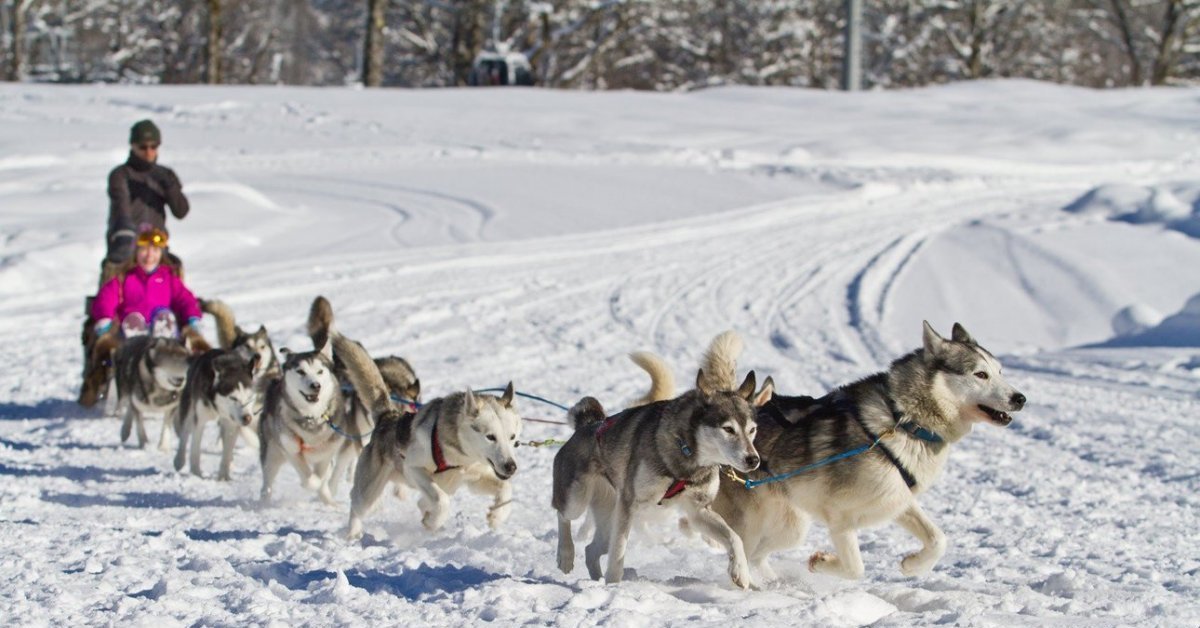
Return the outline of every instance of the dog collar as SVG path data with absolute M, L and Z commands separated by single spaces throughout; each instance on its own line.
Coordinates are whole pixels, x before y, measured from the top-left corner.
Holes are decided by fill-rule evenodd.
M 438 425 L 435 420 L 431 435 L 431 449 L 434 462 L 436 467 L 435 474 L 444 472 L 448 470 L 458 468 L 457 466 L 449 466 L 446 462 L 437 434 Z
M 677 479 L 667 490 L 660 499 L 658 503 L 660 506 L 665 501 L 670 499 L 678 495 L 684 491 L 689 484 L 689 480 Z
M 939 444 L 944 443 L 944 439 L 939 435 L 919 425 L 913 420 L 908 419 L 904 413 L 897 407 L 888 390 L 885 394 L 885 398 L 888 408 L 896 422 L 896 427 L 904 431 L 910 435 L 922 441 L 934 444 Z

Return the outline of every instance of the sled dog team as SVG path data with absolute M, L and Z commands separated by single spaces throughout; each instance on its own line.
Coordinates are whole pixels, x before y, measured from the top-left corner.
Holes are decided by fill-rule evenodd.
M 583 397 L 567 414 L 574 432 L 554 457 L 552 501 L 558 520 L 557 566 L 566 574 L 575 566 L 572 522 L 589 513 L 595 530 L 583 553 L 590 578 L 622 581 L 627 541 L 638 512 L 661 507 L 677 508 L 683 529 L 697 532 L 727 554 L 729 579 L 741 589 L 775 577 L 767 561 L 772 553 L 801 545 L 813 519 L 827 526 L 835 551 L 815 551 L 807 561 L 811 571 L 857 580 L 865 573 L 856 531 L 894 521 L 920 541 L 920 548 L 900 561 L 902 574 L 927 573 L 945 552 L 947 538 L 916 502 L 938 477 L 953 445 L 980 423 L 1006 427 L 1027 400 L 1002 377 L 1001 364 L 958 323 L 947 340 L 925 322 L 922 347 L 894 361 L 887 370 L 840 387 L 819 398 L 779 395 L 769 376 L 760 387 L 753 371 L 738 382 L 737 365 L 743 342 L 733 331 L 718 335 L 706 350 L 693 388 L 677 395 L 671 369 L 657 356 L 643 351 L 630 356 L 651 377 L 651 390 L 633 406 L 611 415 L 593 397 Z M 407 361 L 394 356 L 372 359 L 363 346 L 338 332 L 329 301 L 317 296 L 307 319 L 312 351 L 282 353 L 281 365 L 264 328 L 249 334 L 236 325 L 231 309 L 217 300 L 201 304 L 217 321 L 219 347 L 192 359 L 176 340 L 141 336 L 123 344 L 115 356 L 108 411 L 123 414 L 122 442 L 137 428 L 139 446 L 146 445 L 145 415 L 165 417 L 159 447 L 167 449 L 169 428 L 179 436 L 174 466 L 201 475 L 200 452 L 205 425 L 216 422 L 223 448 L 217 479 L 229 481 L 234 446 L 240 437 L 258 448 L 262 472 L 261 500 L 269 502 L 279 470 L 287 463 L 325 503 L 334 504 L 339 483 L 353 468 L 348 538 L 361 538 L 364 519 L 391 484 L 398 498 L 415 489 L 424 527 L 435 531 L 448 519 L 450 496 L 462 488 L 493 497 L 485 518 L 494 529 L 508 518 L 522 421 L 513 404 L 512 383 L 498 396 L 465 391 L 420 403 L 420 381 Z

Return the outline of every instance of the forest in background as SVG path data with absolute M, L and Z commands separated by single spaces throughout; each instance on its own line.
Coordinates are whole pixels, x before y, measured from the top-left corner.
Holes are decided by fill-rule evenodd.
M 439 88 L 468 84 L 473 60 L 483 51 L 518 52 L 529 59 L 535 83 L 546 88 L 684 90 L 727 84 L 837 88 L 841 74 L 846 21 L 846 0 L 3 0 L 0 12 L 0 67 L 6 80 L 68 83 L 353 85 Z M 1093 87 L 1200 83 L 1200 0 L 868 0 L 864 1 L 862 83 L 865 88 L 910 87 L 968 79 L 1014 77 Z

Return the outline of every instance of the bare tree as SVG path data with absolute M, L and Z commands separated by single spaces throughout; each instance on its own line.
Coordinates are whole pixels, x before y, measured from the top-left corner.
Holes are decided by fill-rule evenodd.
M 387 5 L 387 0 L 367 0 L 367 18 L 364 42 L 362 83 L 367 87 L 378 87 L 382 85 L 383 79 L 385 12 Z
M 9 23 L 11 29 L 10 34 L 9 64 L 6 73 L 6 81 L 20 81 L 22 77 L 24 48 L 24 39 L 26 28 L 26 19 L 28 12 L 39 0 L 11 0 L 11 13 Z
M 208 14 L 208 29 L 206 47 L 206 83 L 211 84 L 220 84 L 222 80 L 221 70 L 222 52 L 221 22 L 222 10 L 222 0 L 207 0 Z

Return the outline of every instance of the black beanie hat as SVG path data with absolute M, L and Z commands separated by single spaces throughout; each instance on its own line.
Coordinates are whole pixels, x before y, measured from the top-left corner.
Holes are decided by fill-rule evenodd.
M 147 119 L 137 122 L 131 127 L 130 144 L 155 143 L 161 143 L 161 134 L 159 128 L 151 121 Z

